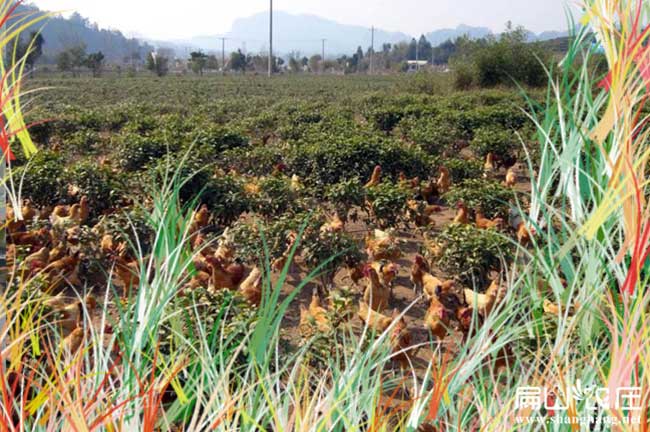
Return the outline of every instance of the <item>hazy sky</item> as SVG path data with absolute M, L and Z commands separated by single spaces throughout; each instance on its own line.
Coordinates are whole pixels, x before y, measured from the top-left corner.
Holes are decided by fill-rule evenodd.
M 402 31 L 411 34 L 420 34 L 444 27 L 454 27 L 461 23 L 476 26 L 484 26 L 496 31 L 502 30 L 507 19 L 520 24 L 535 32 L 566 29 L 565 5 L 574 0 L 274 0 L 275 9 L 295 13 L 305 13 L 317 15 L 344 23 L 368 26 L 374 25 L 385 30 Z M 227 33 L 234 19 L 268 9 L 269 0 L 109 0 L 32 0 L 38 7 L 50 10 L 76 10 L 101 26 L 119 29 L 128 34 L 135 33 L 149 37 L 165 39 Z

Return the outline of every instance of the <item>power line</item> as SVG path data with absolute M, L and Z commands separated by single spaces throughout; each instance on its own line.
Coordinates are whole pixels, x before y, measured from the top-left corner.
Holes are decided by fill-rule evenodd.
M 269 51 L 268 72 L 268 76 L 271 77 L 273 72 L 273 0 L 270 0 L 270 7 L 269 24 L 270 22 L 269 29 Z
M 372 75 L 373 74 L 374 64 L 373 66 L 374 60 L 374 40 L 375 30 L 374 26 L 372 26 L 371 31 L 371 44 L 370 63 L 370 74 Z

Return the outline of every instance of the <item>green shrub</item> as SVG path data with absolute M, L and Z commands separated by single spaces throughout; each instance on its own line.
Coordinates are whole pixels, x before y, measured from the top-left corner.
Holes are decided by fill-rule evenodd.
M 450 158 L 442 161 L 441 164 L 442 165 L 449 169 L 451 177 L 453 183 L 457 184 L 467 179 L 473 179 L 480 178 L 483 173 L 483 163 L 478 160 L 469 160 L 457 158 Z
M 400 123 L 399 128 L 403 138 L 420 146 L 428 155 L 439 155 L 444 151 L 452 148 L 456 143 L 464 138 L 462 133 L 454 123 L 440 119 L 436 117 L 424 117 L 416 119 L 409 117 Z
M 492 218 L 498 216 L 505 217 L 507 213 L 509 201 L 514 197 L 513 191 L 495 181 L 482 179 L 467 179 L 459 184 L 452 186 L 451 190 L 442 197 L 450 204 L 454 204 L 460 201 L 464 203 L 469 209 L 473 210 L 478 208 L 482 210 L 487 218 Z
M 359 177 L 353 177 L 351 178 L 326 187 L 324 197 L 334 208 L 338 215 L 344 220 L 346 219 L 349 212 L 352 208 L 364 205 L 365 191 Z
M 63 175 L 63 167 L 66 165 L 65 160 L 60 154 L 50 151 L 44 150 L 38 152 L 29 160 L 27 164 L 15 170 L 14 175 L 14 182 L 19 183 L 24 174 L 24 179 L 22 187 L 22 196 L 30 198 L 36 205 L 41 206 L 53 205 L 57 203 L 65 196 L 66 190 L 66 185 Z
M 481 157 L 485 157 L 488 153 L 492 153 L 498 157 L 504 158 L 509 156 L 516 152 L 519 146 L 519 140 L 513 132 L 497 126 L 488 126 L 479 128 L 474 131 L 474 137 L 471 142 L 471 147 L 474 152 Z
M 494 230 L 483 230 L 470 225 L 451 224 L 444 228 L 442 232 L 437 236 L 436 241 L 441 247 L 442 254 L 439 258 L 438 264 L 442 270 L 456 277 L 464 284 L 484 289 L 490 271 L 500 271 L 502 267 L 502 259 L 509 260 L 512 255 L 513 247 L 511 241 Z
M 266 146 L 248 146 L 227 150 L 217 156 L 218 160 L 217 165 L 225 169 L 233 169 L 242 174 L 256 175 L 257 176 L 271 174 L 276 166 L 283 161 L 286 150 L 274 145 Z
M 200 200 L 208 206 L 218 224 L 222 226 L 227 226 L 238 219 L 244 213 L 251 209 L 251 204 L 244 190 L 243 182 L 239 179 L 229 175 L 220 175 L 209 179 L 206 183 L 202 194 Z
M 398 185 L 388 182 L 383 182 L 378 185 L 369 189 L 367 193 L 368 199 L 370 222 L 375 224 L 378 228 L 385 229 L 394 226 L 405 217 L 406 207 L 406 203 L 410 196 L 409 191 Z
M 404 172 L 407 176 L 426 178 L 430 172 L 430 158 L 419 147 L 398 145 L 393 140 L 363 135 L 356 135 L 351 137 L 337 136 L 329 136 L 319 137 L 312 142 L 300 142 L 292 147 L 287 157 L 287 164 L 291 172 L 298 174 L 309 185 L 317 188 L 336 183 L 348 178 L 354 173 L 364 180 L 369 178 L 375 166 L 381 165 L 384 176 L 395 178 L 400 172 Z
M 291 182 L 288 177 L 280 176 L 269 176 L 262 179 L 259 184 L 260 192 L 255 199 L 254 207 L 257 212 L 263 216 L 269 218 L 278 216 L 288 212 L 299 213 L 301 207 L 298 201 L 298 196 L 297 192 L 291 189 Z
M 120 176 L 109 169 L 98 165 L 97 163 L 88 160 L 78 162 L 65 170 L 65 178 L 68 184 L 79 189 L 79 196 L 87 196 L 91 211 L 91 215 L 96 216 L 116 206 L 120 200 L 124 197 L 125 191 L 124 181 Z
M 471 66 L 464 63 L 459 63 L 454 65 L 454 79 L 453 83 L 454 89 L 462 91 L 470 90 L 474 86 L 476 79 L 476 72 Z
M 118 142 L 116 146 L 116 152 L 115 156 L 119 165 L 126 171 L 135 171 L 139 170 L 163 156 L 170 150 L 165 140 L 161 137 L 147 136 L 143 136 L 132 134 L 126 134 L 118 138 Z
M 195 131 L 191 136 L 192 142 L 196 145 L 209 147 L 217 154 L 227 150 L 246 146 L 248 143 L 248 139 L 238 132 L 230 129 L 219 126 L 212 126 L 210 127 L 203 127 Z

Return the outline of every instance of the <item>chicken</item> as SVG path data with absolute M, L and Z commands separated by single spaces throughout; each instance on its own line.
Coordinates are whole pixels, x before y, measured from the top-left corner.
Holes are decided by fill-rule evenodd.
M 505 225 L 504 219 L 500 218 L 496 218 L 492 220 L 485 217 L 481 209 L 476 209 L 475 211 L 476 215 L 475 220 L 477 228 L 484 229 L 499 228 Z
M 369 280 L 369 282 L 364 292 L 363 298 L 364 302 L 370 306 L 374 311 L 381 312 L 387 308 L 389 304 L 390 294 L 390 288 L 383 286 L 380 281 L 379 276 L 372 266 L 366 266 L 365 273 Z
M 487 317 L 491 312 L 496 304 L 498 299 L 500 288 L 500 284 L 498 280 L 494 280 L 484 294 L 480 294 L 471 289 L 464 289 L 465 302 L 469 307 L 477 310 L 483 317 Z
M 279 272 L 283 270 L 288 262 L 290 257 L 292 257 L 292 252 L 294 247 L 297 240 L 297 233 L 291 231 L 287 238 L 287 245 L 282 255 L 278 258 L 273 261 L 271 265 L 272 270 Z
M 25 229 L 25 221 L 21 219 L 21 220 L 18 219 L 13 208 L 10 206 L 6 206 L 6 223 L 7 229 L 10 234 L 19 232 Z
M 390 326 L 392 322 L 392 318 L 384 315 L 371 309 L 368 304 L 363 301 L 360 301 L 359 306 L 359 310 L 358 315 L 362 322 L 377 333 L 380 334 L 384 332 Z
M 381 166 L 377 165 L 374 169 L 370 179 L 364 186 L 366 189 L 374 187 L 380 184 L 381 180 L 382 170 Z
M 68 355 L 74 355 L 78 351 L 82 344 L 85 337 L 85 331 L 81 328 L 77 327 L 66 337 L 62 340 L 61 345 L 61 352 Z
M 55 211 L 50 217 L 50 221 L 53 227 L 59 231 L 64 231 L 81 223 L 81 208 L 80 204 L 75 204 L 70 207 L 69 211 L 66 216 L 59 216 Z
M 356 265 L 347 265 L 348 276 L 354 285 L 359 285 L 359 282 L 365 277 L 364 273 L 365 265 L 363 264 Z
M 128 262 L 122 257 L 118 257 L 115 262 L 115 265 L 113 269 L 114 277 L 117 283 L 122 287 L 124 294 L 128 296 L 131 289 L 140 285 L 141 271 L 139 262 L 136 260 Z
M 405 368 L 410 363 L 410 359 L 414 352 L 411 335 L 404 317 L 400 315 L 398 310 L 394 310 L 391 320 L 394 326 L 391 331 L 390 340 L 393 355 L 392 359 L 400 364 L 401 367 Z
M 505 186 L 511 188 L 515 186 L 517 182 L 517 176 L 513 168 L 509 168 L 506 174 L 505 182 Z
M 235 262 L 235 263 L 229 265 L 220 259 L 212 257 L 207 257 L 206 260 L 211 267 L 212 281 L 212 285 L 214 289 L 227 289 L 236 290 L 244 278 L 245 272 L 244 266 L 240 263 Z
M 425 202 L 418 201 L 414 200 L 407 200 L 407 208 L 408 206 L 410 216 L 416 225 L 420 227 L 435 226 L 435 220 L 430 216 L 443 210 L 439 205 L 430 205 Z
M 49 257 L 48 262 L 51 262 L 59 260 L 66 256 L 68 249 L 65 243 L 66 242 L 58 242 L 51 250 L 49 254 Z
M 434 276 L 430 272 L 430 267 L 422 255 L 416 255 L 411 271 L 411 282 L 413 283 L 416 293 L 421 289 L 428 301 L 433 297 L 439 297 L 441 293 L 450 291 L 454 286 L 454 281 L 443 281 Z
M 429 204 L 433 204 L 436 199 L 441 195 L 438 189 L 437 181 L 431 180 L 427 185 L 421 188 L 420 193 L 421 197 Z
M 580 305 L 576 303 L 576 307 L 573 306 L 569 306 L 567 311 L 567 306 L 563 305 L 553 302 L 546 297 L 543 302 L 543 307 L 544 313 L 555 316 L 560 316 L 566 314 L 569 316 L 573 316 L 575 313 L 577 307 Z
M 183 287 L 183 291 L 188 290 L 192 291 L 201 288 L 208 289 L 212 280 L 212 277 L 210 273 L 203 271 L 198 271 Z
M 49 247 L 45 246 L 38 251 L 26 257 L 23 262 L 24 267 L 31 271 L 44 268 L 48 265 L 50 258 L 50 251 Z
M 308 308 L 300 304 L 300 318 L 299 329 L 302 336 L 306 339 L 313 337 L 316 332 L 323 333 L 327 333 L 332 329 L 327 310 L 321 306 L 320 299 L 316 290 L 314 290 L 310 304 Z
M 439 341 L 447 335 L 450 322 L 450 314 L 442 303 L 434 296 L 433 296 L 424 318 L 425 325 L 434 337 L 435 336 Z
M 372 262 L 370 265 L 376 272 L 378 274 L 380 282 L 384 287 L 392 288 L 394 280 L 397 276 L 399 271 L 399 267 L 395 264 L 390 262 L 384 261 L 379 262 Z
M 464 203 L 460 202 L 457 205 L 458 211 L 452 223 L 457 224 L 462 224 L 464 225 L 469 224 L 469 213 Z
M 100 244 L 100 249 L 103 254 L 108 257 L 122 256 L 126 253 L 127 249 L 127 243 L 123 241 L 123 242 L 116 243 L 113 236 L 109 234 L 105 234 L 102 238 Z
M 412 266 L 410 272 L 410 280 L 412 284 L 415 293 L 422 292 L 423 288 L 423 280 L 424 274 L 430 271 L 430 267 L 427 261 L 420 255 L 416 255 Z
M 329 221 L 324 224 L 320 227 L 320 232 L 324 234 L 327 233 L 338 233 L 343 231 L 345 226 L 344 222 L 341 219 L 337 213 L 333 213 L 335 214 L 329 219 Z
M 294 192 L 297 192 L 303 189 L 304 187 L 298 175 L 294 174 L 291 178 L 290 185 L 290 190 Z
M 451 186 L 451 177 L 448 168 L 441 166 L 439 170 L 440 175 L 436 183 L 439 194 L 444 194 L 448 192 Z
M 259 306 L 261 302 L 262 296 L 262 273 L 256 266 L 249 274 L 243 282 L 239 285 L 239 291 L 243 296 L 251 305 L 255 306 Z
M 88 219 L 90 214 L 89 201 L 87 196 L 82 196 L 79 203 L 79 215 L 78 213 L 80 223 L 85 223 Z
M 480 314 L 476 314 L 476 318 L 477 322 L 473 324 L 474 316 L 474 309 L 470 307 L 463 307 L 458 310 L 456 315 L 461 329 L 464 334 L 466 338 L 472 337 L 474 333 L 471 330 L 480 328 L 483 322 L 483 318 Z
M 520 245 L 525 246 L 531 243 L 532 239 L 535 234 L 535 228 L 528 229 L 525 222 L 521 221 L 517 227 L 517 239 Z
M 190 232 L 193 233 L 200 231 L 208 226 L 210 219 L 210 213 L 207 205 L 203 204 L 200 208 L 194 215 L 192 224 L 190 228 Z
M 28 245 L 36 247 L 42 247 L 47 244 L 51 242 L 52 238 L 50 231 L 46 228 L 42 228 L 36 231 L 32 231 L 15 233 L 9 233 L 8 239 L 10 243 L 17 245 Z
M 496 167 L 494 159 L 494 154 L 490 152 L 490 153 L 487 154 L 486 159 L 483 170 L 484 172 L 484 177 L 488 177 L 488 176 L 496 171 Z
M 402 255 L 400 248 L 399 250 L 397 239 L 387 232 L 375 230 L 373 234 L 369 233 L 365 239 L 366 251 L 371 260 L 380 260 L 397 261 Z

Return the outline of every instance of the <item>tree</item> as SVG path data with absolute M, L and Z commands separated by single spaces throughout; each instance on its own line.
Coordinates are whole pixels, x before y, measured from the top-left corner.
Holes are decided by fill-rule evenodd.
M 155 52 L 151 52 L 147 57 L 147 69 L 151 71 L 159 77 L 167 75 L 169 68 L 169 58 L 165 56 Z
M 245 55 L 241 51 L 240 49 L 235 52 L 231 53 L 230 68 L 235 71 L 239 71 L 245 73 L 247 65 L 247 59 Z
M 104 54 L 100 51 L 98 52 L 89 54 L 85 60 L 85 65 L 92 71 L 93 77 L 99 77 L 103 69 L 105 58 Z
M 63 51 L 57 55 L 57 59 L 56 60 L 58 69 L 62 72 L 68 72 L 72 71 L 72 59 L 69 52 L 67 51 Z
M 196 51 L 190 53 L 189 65 L 193 72 L 202 76 L 208 60 L 208 56 L 204 53 L 200 51 Z
M 79 46 L 71 47 L 59 53 L 57 57 L 57 63 L 59 70 L 66 72 L 70 71 L 74 77 L 79 75 L 79 68 L 85 65 L 86 59 L 86 55 L 85 46 L 81 45 Z
M 320 71 L 322 64 L 322 59 L 321 55 L 313 55 L 309 60 L 309 68 L 312 72 L 316 72 Z
M 16 49 L 16 55 L 17 59 L 25 58 L 25 63 L 29 71 L 32 71 L 36 62 L 43 55 L 43 46 L 45 43 L 44 37 L 39 33 L 34 31 L 30 33 L 27 41 L 19 40 Z

